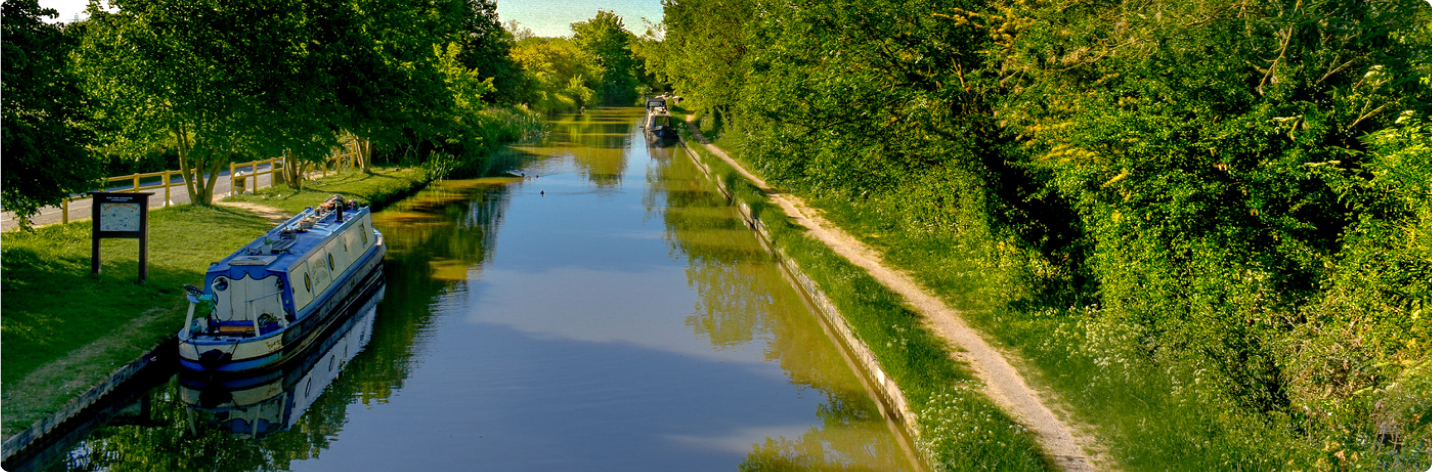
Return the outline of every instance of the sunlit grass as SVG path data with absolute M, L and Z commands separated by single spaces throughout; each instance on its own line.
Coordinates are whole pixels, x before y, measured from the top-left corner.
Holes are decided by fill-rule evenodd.
M 365 204 L 394 202 L 421 189 L 427 180 L 426 170 L 415 167 L 404 168 L 386 167 L 373 167 L 371 173 L 352 170 L 305 182 L 302 190 L 294 190 L 282 184 L 260 189 L 257 193 L 231 197 L 227 201 L 254 203 L 278 208 L 293 215 L 306 208 L 320 204 L 337 193 L 347 198 L 355 199 Z
M 91 221 L 86 221 L 42 227 L 33 232 L 15 231 L 0 234 L 0 245 L 3 249 L 3 293 L 0 326 L 3 332 L 4 431 L 8 434 L 29 425 L 40 413 L 54 409 L 167 336 L 176 333 L 184 313 L 183 284 L 201 284 L 206 267 L 266 231 L 271 226 L 261 218 L 240 210 L 186 205 L 150 211 L 148 277 L 143 285 L 137 284 L 138 240 L 106 239 L 101 246 L 101 274 L 97 277 L 91 275 Z M 54 398 L 13 400 L 20 396 L 42 393 L 14 390 L 23 386 L 21 381 L 41 367 L 86 346 L 93 350 L 82 372 L 53 372 L 55 378 L 38 382 L 44 385 L 71 385 Z M 124 333 L 125 342 L 111 347 L 102 341 L 146 314 L 154 321 L 133 327 L 134 333 Z M 36 405 L 37 410 L 16 410 L 17 404 Z

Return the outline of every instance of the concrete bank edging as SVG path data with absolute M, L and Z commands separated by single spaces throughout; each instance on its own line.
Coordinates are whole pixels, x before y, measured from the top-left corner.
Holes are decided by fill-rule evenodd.
M 66 423 L 79 417 L 118 387 L 132 379 L 155 363 L 160 362 L 177 352 L 177 337 L 169 336 L 145 352 L 138 358 L 116 369 L 104 380 L 93 386 L 85 392 L 73 398 L 57 411 L 48 416 L 38 420 L 28 428 L 5 439 L 0 447 L 0 463 L 7 463 L 33 446 L 43 446 L 45 438 Z
M 911 410 L 902 390 L 894 380 L 885 374 L 872 350 L 856 336 L 836 306 L 817 284 L 800 269 L 799 265 L 780 248 L 776 246 L 766 226 L 754 213 L 749 205 L 738 201 L 737 209 L 745 224 L 757 237 L 758 242 L 777 258 L 784 274 L 807 299 L 827 330 L 834 330 L 831 334 L 855 359 L 846 358 L 860 369 L 862 384 L 871 379 L 875 383 L 866 387 L 880 396 L 877 406 L 884 417 L 896 421 L 911 438 L 919 438 L 921 434 L 917 415 Z M 726 199 L 734 201 L 733 195 L 724 183 L 714 175 L 698 154 L 690 149 L 685 139 L 681 139 L 680 145 L 706 176 L 713 181 Z M 907 450 L 914 450 L 907 445 Z

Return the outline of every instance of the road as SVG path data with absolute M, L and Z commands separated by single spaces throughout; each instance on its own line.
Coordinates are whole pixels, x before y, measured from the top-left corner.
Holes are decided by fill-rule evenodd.
M 43 207 L 31 220 L 32 226 L 40 226 L 63 222 L 62 207 L 58 206 Z M 170 189 L 170 204 L 186 204 L 190 202 L 190 197 L 182 178 L 176 175 L 170 179 L 174 186 Z M 87 199 L 72 201 L 69 206 L 69 220 L 86 219 L 91 216 L 93 199 Z M 232 186 L 228 170 L 223 170 L 216 181 L 214 194 L 216 199 L 228 195 Z M 11 231 L 18 228 L 19 224 L 13 212 L 5 211 L 0 216 L 0 231 Z M 151 208 L 164 208 L 163 188 L 144 190 L 155 195 L 149 199 Z M 273 186 L 273 174 L 261 174 L 259 178 L 259 188 Z M 132 184 L 105 188 L 106 191 L 121 192 L 131 189 Z M 269 167 L 266 163 L 258 166 L 260 172 L 267 171 Z M 247 188 L 252 189 L 254 184 L 250 183 Z

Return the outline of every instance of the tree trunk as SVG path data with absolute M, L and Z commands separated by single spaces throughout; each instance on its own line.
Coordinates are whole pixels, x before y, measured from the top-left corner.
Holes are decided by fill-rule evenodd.
M 171 127 L 176 139 L 176 145 L 181 174 L 185 182 L 187 192 L 190 197 L 191 202 L 197 202 L 196 176 L 194 174 L 194 167 L 190 164 L 189 146 L 187 134 L 181 123 L 176 123 Z
M 296 190 L 302 190 L 303 172 L 302 173 L 303 165 L 296 157 L 291 150 L 286 150 L 284 161 L 284 176 L 286 185 L 290 188 Z
M 358 154 L 358 158 L 357 156 L 359 166 L 364 173 L 371 173 L 370 167 L 372 147 L 370 139 L 356 139 Z
M 207 206 L 212 204 L 213 197 L 213 193 L 222 165 L 225 160 L 217 157 L 211 153 L 209 159 L 207 172 L 209 175 L 207 181 L 199 181 L 201 187 L 199 190 L 200 198 L 194 202 Z

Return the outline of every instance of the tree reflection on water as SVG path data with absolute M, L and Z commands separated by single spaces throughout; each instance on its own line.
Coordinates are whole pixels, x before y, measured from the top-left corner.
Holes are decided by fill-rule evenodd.
M 682 150 L 667 159 L 655 160 L 648 174 L 649 188 L 645 201 L 649 212 L 660 212 L 666 224 L 665 236 L 673 258 L 685 258 L 688 284 L 698 293 L 698 301 L 685 323 L 699 336 L 705 337 L 720 350 L 759 342 L 765 346 L 765 360 L 777 362 L 793 383 L 825 397 L 815 412 L 821 424 L 794 438 L 769 436 L 763 443 L 756 443 L 739 469 L 743 471 L 809 470 L 899 470 L 912 468 L 868 393 L 803 299 L 784 277 L 771 254 L 756 240 L 722 195 L 716 192 Z

